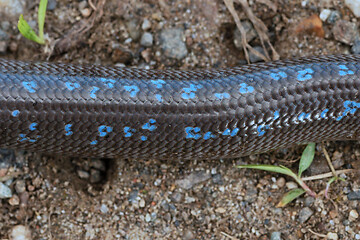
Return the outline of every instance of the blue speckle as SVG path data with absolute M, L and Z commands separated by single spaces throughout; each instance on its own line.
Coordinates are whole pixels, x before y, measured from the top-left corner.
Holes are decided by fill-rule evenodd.
M 211 138 L 216 138 L 216 135 L 209 131 L 210 132 L 207 132 L 205 133 L 203 138 L 205 139 L 203 140 L 207 140 Z
M 27 141 L 31 143 L 33 143 L 37 141 L 37 139 L 36 138 L 41 138 L 40 137 L 39 135 L 35 136 L 37 137 L 34 139 L 30 138 L 25 135 L 27 134 L 19 134 L 19 139 L 20 137 L 19 141 L 22 142 Z
M 156 123 L 156 120 L 154 119 L 150 119 L 148 123 L 145 123 L 142 127 L 142 129 L 145 129 L 151 131 L 155 130 L 157 127 L 154 125 L 152 124 Z
M 155 87 L 159 89 L 163 87 L 163 84 L 167 83 L 163 80 L 151 80 L 151 82 L 157 86 Z
M 298 71 L 298 75 L 297 78 L 299 81 L 303 81 L 308 80 L 312 78 L 312 73 L 314 73 L 314 71 L 310 68 L 306 68 L 306 69 Z
M 312 114 L 303 112 L 298 116 L 298 120 L 304 122 L 306 118 L 307 119 L 308 119 L 312 116 L 310 115 Z
M 326 118 L 326 114 L 329 110 L 330 109 L 326 109 L 322 111 L 320 116 L 322 117 L 320 118 Z
M 20 140 L 18 141 L 22 142 L 27 140 L 26 134 L 19 134 Z
M 108 88 L 113 88 L 116 81 L 112 79 L 102 78 L 100 78 L 101 81 L 106 85 L 107 85 Z
M 126 137 L 131 137 L 133 134 L 134 132 L 135 134 L 136 130 L 132 128 L 128 127 L 124 127 L 125 138 Z
M 80 87 L 80 84 L 79 83 L 65 82 L 65 86 L 71 91 L 75 89 Z
M 199 133 L 201 129 L 198 127 L 187 127 L 185 128 L 186 138 L 192 138 L 197 139 L 201 138 L 201 134 Z
M 161 102 L 163 101 L 163 99 L 161 95 L 160 94 L 156 94 L 155 96 L 158 101 Z
M 345 109 L 342 115 L 337 118 L 336 120 L 338 121 L 340 120 L 349 113 L 352 114 L 354 114 L 357 110 L 358 109 L 360 108 L 360 102 L 350 101 L 348 100 L 344 102 L 344 105 Z
M 279 111 L 275 111 L 274 114 L 274 120 L 278 119 L 280 116 Z
M 270 73 L 270 77 L 274 79 L 275 80 L 280 80 L 282 78 L 286 78 L 287 76 L 288 75 L 284 72 L 278 72 L 276 73 Z
M 130 97 L 135 97 L 136 95 L 139 91 L 139 87 L 138 87 L 134 85 L 129 85 L 131 86 L 124 86 L 124 89 L 128 92 L 130 93 Z
M 339 71 L 339 75 L 342 76 L 348 75 L 352 75 L 355 73 L 351 70 L 349 70 L 347 66 L 343 65 L 339 65 L 338 67 L 342 70 Z
M 72 124 L 66 124 L 65 127 L 65 135 L 68 136 L 72 135 L 73 133 L 71 130 Z
M 190 84 L 190 87 L 188 88 L 183 88 L 184 93 L 182 94 L 182 98 L 187 99 L 192 99 L 196 97 L 196 96 L 195 92 L 203 87 L 201 86 L 203 85 L 197 84 Z
M 32 131 L 36 130 L 36 126 L 39 124 L 35 123 L 31 123 L 29 127 L 29 130 Z
M 228 98 L 226 99 L 230 98 L 230 94 L 228 93 L 215 93 L 215 95 L 214 93 L 215 97 L 221 100 L 225 98 Z
M 30 82 L 25 81 L 27 82 L 22 82 L 23 85 L 27 90 L 28 91 L 31 93 L 32 93 L 36 92 L 35 87 L 36 89 L 37 85 L 35 81 L 28 81 Z
M 13 118 L 14 117 L 17 117 L 19 115 L 20 111 L 18 110 L 14 110 L 12 113 Z
M 232 130 L 228 129 L 225 129 L 223 133 L 221 134 L 224 135 L 229 135 L 233 137 L 234 136 L 236 136 L 239 130 L 239 128 L 236 128 Z
M 89 143 L 92 145 L 95 145 L 99 142 L 97 140 L 95 140 Z
M 95 99 L 97 97 L 96 94 L 96 93 L 99 89 L 99 88 L 94 86 L 90 92 L 90 97 Z
M 268 125 L 260 125 L 260 127 L 259 125 L 257 129 L 258 135 L 259 136 L 260 136 L 264 135 L 266 131 L 265 130 L 270 128 L 270 126 Z
M 113 131 L 113 128 L 109 126 L 104 125 L 100 125 L 102 126 L 99 126 L 98 130 L 99 134 L 100 137 L 104 137 L 109 133 Z
M 254 87 L 250 86 L 245 83 L 241 83 L 240 86 L 239 92 L 242 94 L 248 93 L 252 93 L 254 91 Z
M 147 137 L 145 136 L 141 136 L 141 138 L 139 138 L 143 141 L 146 141 L 147 139 Z

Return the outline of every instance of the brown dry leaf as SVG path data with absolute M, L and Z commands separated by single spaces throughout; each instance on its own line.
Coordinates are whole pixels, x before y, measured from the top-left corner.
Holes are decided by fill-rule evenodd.
M 295 31 L 297 34 L 301 33 L 306 32 L 310 34 L 314 34 L 313 33 L 317 36 L 323 38 L 325 34 L 323 27 L 322 22 L 318 15 L 315 14 L 313 15 L 299 23 L 295 30 Z

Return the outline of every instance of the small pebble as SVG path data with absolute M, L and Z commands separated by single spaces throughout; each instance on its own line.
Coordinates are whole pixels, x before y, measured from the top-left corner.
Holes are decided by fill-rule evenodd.
M 48 10 L 50 11 L 55 10 L 55 9 L 57 5 L 57 0 L 48 0 L 47 9 Z
M 310 207 L 315 201 L 315 199 L 316 198 L 312 197 L 309 196 L 305 198 L 305 205 L 306 207 Z
M 271 235 L 270 239 L 273 240 L 281 240 L 281 232 L 272 232 Z
M 20 200 L 18 196 L 17 195 L 13 195 L 9 200 L 9 204 L 12 206 L 16 206 L 20 204 Z
M 21 225 L 17 225 L 12 228 L 10 234 L 10 239 L 15 240 L 31 240 L 31 232 L 29 228 L 29 227 Z
M 12 196 L 12 192 L 10 188 L 1 182 L 0 183 L 0 199 L 11 198 Z
M 349 214 L 349 219 L 348 217 L 349 221 L 355 221 L 359 216 L 358 212 L 355 210 L 351 210 Z
M 352 191 L 354 192 L 350 192 L 347 196 L 348 200 L 360 200 L 360 191 Z
M 338 239 L 338 235 L 335 233 L 329 232 L 327 235 L 327 239 L 332 240 L 337 240 Z
M 221 207 L 220 207 L 216 209 L 215 210 L 216 213 L 220 213 L 221 214 L 226 212 L 226 209 Z
M 277 179 L 276 183 L 279 188 L 281 188 L 285 186 L 285 181 L 286 183 L 285 178 L 281 177 Z
M 100 208 L 100 211 L 105 214 L 108 212 L 108 207 L 104 204 L 102 204 Z
M 329 9 L 323 9 L 320 14 L 319 16 L 322 21 L 325 22 L 327 20 L 331 13 L 331 10 Z
M 142 208 L 146 207 L 145 206 L 145 200 L 143 199 L 141 199 L 139 203 L 139 207 Z
M 245 30 L 246 34 L 246 39 L 248 43 L 257 37 L 257 34 L 252 24 L 248 21 L 244 21 L 240 23 L 242 24 L 242 25 Z M 237 27 L 233 32 L 234 38 L 234 43 L 235 47 L 241 50 L 242 50 L 242 37 L 240 32 Z
M 210 173 L 208 173 L 204 171 L 198 171 L 190 174 L 184 178 L 180 180 L 176 180 L 175 183 L 180 187 L 186 190 L 188 190 L 192 188 L 193 186 L 198 184 L 207 180 L 211 177 Z
M 353 12 L 356 17 L 360 17 L 360 0 L 345 0 L 345 5 Z
M 286 185 L 287 189 L 291 190 L 292 189 L 298 188 L 298 185 L 294 182 L 290 181 L 286 183 Z
M 25 181 L 23 180 L 17 180 L 15 184 L 15 189 L 17 193 L 21 193 L 25 191 L 26 189 Z
M 183 238 L 181 239 L 187 240 L 191 240 L 195 239 L 195 237 L 193 233 L 191 232 L 193 231 L 191 231 L 187 229 L 187 231 L 186 229 L 183 235 Z
M 337 41 L 341 42 L 348 45 L 352 45 L 359 34 L 357 29 L 357 25 L 356 23 L 344 20 L 340 20 L 336 22 L 332 30 L 334 37 Z
M 90 8 L 85 8 L 81 10 L 80 11 L 81 15 L 85 18 L 89 17 L 90 16 L 92 11 L 91 10 Z
M 87 171 L 81 170 L 77 170 L 77 172 L 78 176 L 82 179 L 87 179 L 91 176 L 90 175 Z
M 306 222 L 313 214 L 314 212 L 308 207 L 304 207 L 306 208 L 301 209 L 299 213 L 299 222 L 302 223 Z
M 148 222 L 152 221 L 151 220 L 151 216 L 148 212 L 145 217 L 145 221 Z
M 183 38 L 184 38 L 184 32 L 182 29 L 178 28 L 172 28 L 168 29 L 165 29 L 161 31 L 159 38 L 160 46 L 163 51 L 165 56 L 169 58 L 174 58 L 180 60 L 184 58 L 188 53 L 188 51 Z
M 144 30 L 145 31 L 150 29 L 151 27 L 151 23 L 148 19 L 144 19 L 142 25 L 142 30 Z

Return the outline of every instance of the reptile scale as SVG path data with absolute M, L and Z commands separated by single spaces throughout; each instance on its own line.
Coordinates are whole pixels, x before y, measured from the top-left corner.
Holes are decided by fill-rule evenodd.
M 56 63 L 31 63 L 9 60 L 0 60 L 0 147 L 72 156 L 141 159 L 199 159 L 232 158 L 308 142 L 317 142 L 325 140 L 360 140 L 360 55 L 342 55 L 313 57 L 248 65 L 233 68 L 187 71 L 168 70 L 160 71 L 129 68 L 117 68 L 97 66 L 80 66 Z

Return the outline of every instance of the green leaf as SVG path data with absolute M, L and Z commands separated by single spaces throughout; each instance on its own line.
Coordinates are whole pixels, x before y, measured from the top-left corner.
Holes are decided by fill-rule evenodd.
M 34 41 L 40 44 L 44 44 L 44 41 L 38 37 L 34 30 L 32 29 L 25 19 L 24 20 L 22 13 L 19 18 L 18 24 L 18 28 L 21 34 L 28 39 L 32 41 Z
M 295 173 L 294 173 L 288 168 L 284 166 L 263 165 L 262 165 L 238 165 L 237 168 L 243 168 L 256 169 L 261 170 L 274 172 L 284 174 L 292 177 L 296 179 L 297 177 Z
M 305 193 L 305 190 L 303 189 L 298 188 L 290 191 L 283 196 L 281 200 L 277 205 L 277 207 L 283 207 L 285 206 L 304 193 Z
M 315 143 L 309 143 L 303 152 L 301 157 L 299 165 L 299 169 L 298 176 L 301 177 L 302 173 L 310 166 L 314 158 L 315 152 Z
M 48 0 L 40 0 L 40 2 L 38 12 L 38 22 L 39 34 L 39 38 L 43 40 L 44 42 L 44 27 L 46 12 L 47 4 Z

